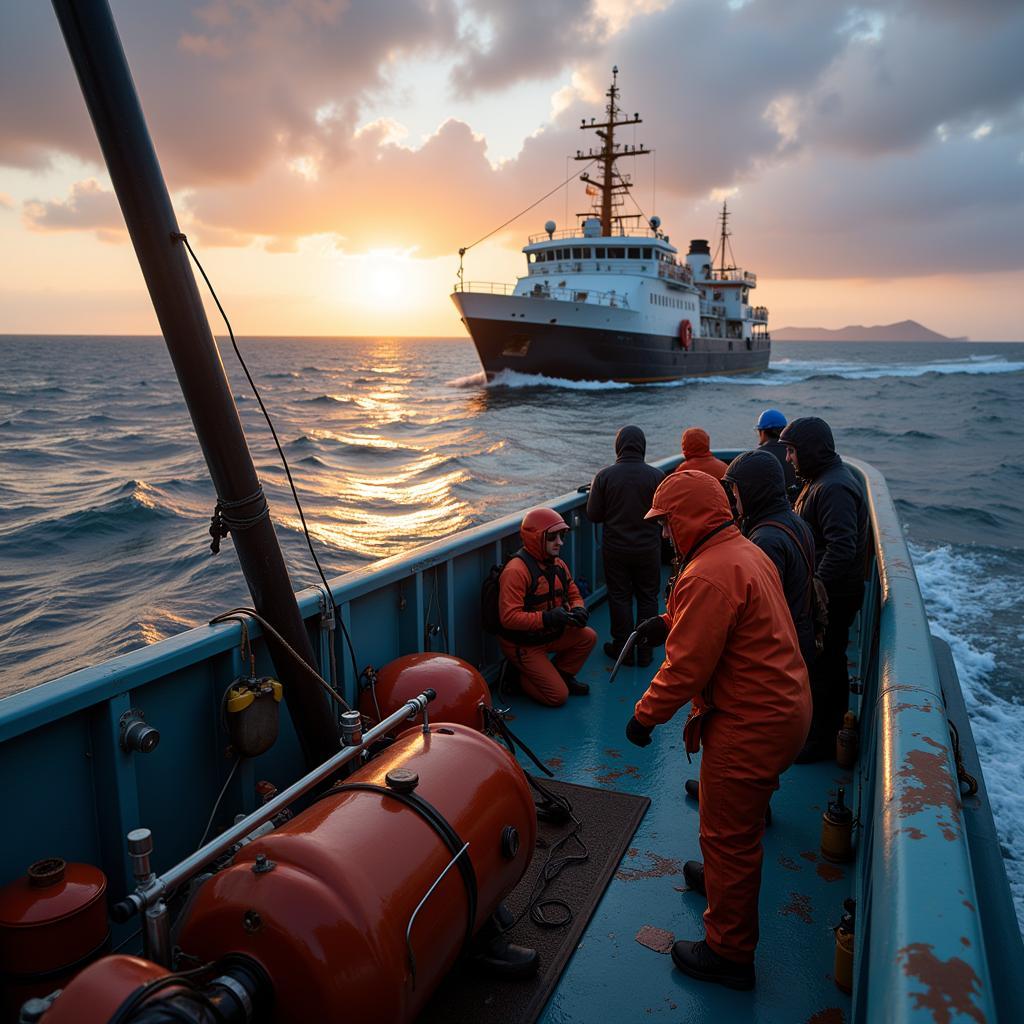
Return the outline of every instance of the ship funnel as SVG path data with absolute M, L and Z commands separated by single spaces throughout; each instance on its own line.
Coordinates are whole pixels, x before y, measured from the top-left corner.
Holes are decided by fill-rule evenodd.
M 711 274 L 711 254 L 707 239 L 692 239 L 690 245 L 686 260 L 695 280 L 707 279 Z
M 706 255 L 710 256 L 709 242 L 705 239 L 691 239 L 688 255 Z

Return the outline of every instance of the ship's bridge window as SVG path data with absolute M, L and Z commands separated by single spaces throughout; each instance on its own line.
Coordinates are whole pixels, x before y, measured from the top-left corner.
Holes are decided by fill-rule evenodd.
M 641 249 L 632 247 L 628 249 L 628 258 L 633 259 L 641 259 Z
M 575 261 L 583 258 L 583 251 L 581 247 L 572 247 L 572 257 Z
M 625 259 L 625 247 L 608 247 L 607 252 L 609 259 Z
M 648 247 L 642 249 L 643 255 L 642 259 L 648 260 L 652 258 L 652 249 Z
M 606 251 L 605 247 L 595 247 L 595 259 L 604 259 L 607 257 L 605 255 Z

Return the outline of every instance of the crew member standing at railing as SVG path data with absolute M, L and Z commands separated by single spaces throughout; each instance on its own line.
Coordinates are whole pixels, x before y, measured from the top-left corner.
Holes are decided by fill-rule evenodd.
M 615 439 L 616 463 L 600 470 L 592 482 L 587 503 L 587 515 L 591 522 L 604 524 L 602 547 L 612 640 L 604 644 L 604 653 L 613 660 L 617 659 L 635 624 L 657 614 L 661 572 L 661 536 L 657 524 L 644 520 L 656 489 L 665 476 L 663 472 L 645 462 L 646 438 L 640 427 L 630 425 L 619 429 Z M 640 644 L 635 655 L 636 664 L 647 667 L 652 659 L 650 646 Z M 632 665 L 634 656 L 630 653 L 628 663 Z
M 499 579 L 499 597 L 502 632 L 499 642 L 505 656 L 519 669 L 522 688 L 534 701 L 553 706 L 563 705 L 569 695 L 583 696 L 589 693 L 589 685 L 575 679 L 597 640 L 596 632 L 587 626 L 588 612 L 566 564 L 558 557 L 569 527 L 558 513 L 548 507 L 528 511 L 519 530 L 524 547 L 505 564 Z
M 777 571 L 770 558 L 742 535 L 735 524 L 724 488 L 709 475 L 685 470 L 671 475 L 658 487 L 649 516 L 660 518 L 680 557 L 681 568 L 669 598 L 667 614 L 642 623 L 638 630 L 646 643 L 666 645 L 666 658 L 645 694 L 638 701 L 625 733 L 631 743 L 648 746 L 654 726 L 668 722 L 685 703 L 694 702 L 683 732 L 687 752 L 703 749 L 700 770 L 700 843 L 705 862 L 686 862 L 683 874 L 691 888 L 706 894 L 705 940 L 678 940 L 671 951 L 674 964 L 687 975 L 739 989 L 750 989 L 755 982 L 754 955 L 758 939 L 758 900 L 763 852 L 761 843 L 770 796 L 806 739 L 811 716 L 808 676 Z
M 804 485 L 795 502 L 795 510 L 813 530 L 816 552 L 816 575 L 823 581 L 828 597 L 828 623 L 822 650 L 811 667 L 811 686 L 814 703 L 814 718 L 807 746 L 798 759 L 798 763 L 812 763 L 834 755 L 836 737 L 849 703 L 849 683 L 847 655 L 850 628 L 863 601 L 865 568 L 868 548 L 868 509 L 862 486 L 836 451 L 830 426 L 818 417 L 803 417 L 790 422 L 779 438 L 788 448 L 787 456 Z

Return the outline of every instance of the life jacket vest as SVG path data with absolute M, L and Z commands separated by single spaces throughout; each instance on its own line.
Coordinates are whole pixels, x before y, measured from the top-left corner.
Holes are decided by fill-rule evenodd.
M 533 631 L 510 630 L 502 625 L 500 614 L 500 575 L 512 559 L 518 558 L 523 561 L 530 573 L 530 581 L 525 592 L 523 609 L 527 611 L 546 610 L 555 607 L 555 598 L 560 595 L 567 600 L 570 580 L 566 569 L 557 561 L 544 568 L 525 548 L 521 548 L 499 566 L 493 565 L 481 584 L 481 624 L 484 631 L 518 645 L 531 646 L 547 643 L 561 636 L 564 630 L 563 626 Z M 547 582 L 548 588 L 546 593 L 538 593 L 538 584 L 543 577 Z M 561 583 L 560 589 L 555 586 L 556 579 Z

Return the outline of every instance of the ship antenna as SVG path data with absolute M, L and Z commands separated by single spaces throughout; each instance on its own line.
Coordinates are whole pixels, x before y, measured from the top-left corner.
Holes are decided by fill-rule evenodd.
M 612 82 L 607 92 L 606 121 L 598 124 L 593 119 L 581 123 L 581 130 L 594 130 L 603 143 L 599 150 L 577 151 L 575 160 L 597 161 L 601 168 L 601 176 L 598 181 L 585 172 L 579 175 L 580 180 L 600 191 L 600 215 L 602 235 L 609 237 L 612 233 L 612 220 L 616 220 L 622 229 L 622 221 L 627 218 L 633 219 L 640 215 L 612 213 L 623 205 L 623 198 L 632 187 L 632 182 L 619 174 L 615 167 L 615 160 L 626 155 L 634 157 L 651 153 L 648 149 L 634 145 L 622 149 L 615 141 L 615 131 L 617 127 L 643 123 L 637 112 L 630 118 L 619 119 L 621 115 L 618 103 L 619 91 L 617 84 L 618 67 L 614 66 L 612 70 Z M 579 214 L 584 218 L 591 214 Z

